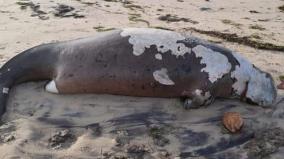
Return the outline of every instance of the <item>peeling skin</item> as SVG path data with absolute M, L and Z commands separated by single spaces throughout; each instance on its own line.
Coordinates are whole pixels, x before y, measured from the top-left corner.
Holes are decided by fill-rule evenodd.
M 229 73 L 229 72 L 231 69 L 231 65 L 227 57 L 220 53 L 212 50 L 201 45 L 197 45 L 197 46 L 192 49 L 192 50 L 196 55 L 196 57 L 201 57 L 201 64 L 205 64 L 206 66 L 200 71 L 207 72 L 209 76 L 209 80 L 213 83 L 222 77 L 224 74 Z
M 129 43 L 133 45 L 133 54 L 137 56 L 138 56 L 144 53 L 146 48 L 150 48 L 151 44 L 157 46 L 157 50 L 161 53 L 165 53 L 166 52 L 171 51 L 172 54 L 177 56 L 182 56 L 187 53 L 191 53 L 191 49 L 187 47 L 182 43 L 177 43 L 177 41 L 186 39 L 185 38 L 185 37 L 178 33 L 170 31 L 165 30 L 153 29 L 149 28 L 145 29 L 137 28 L 126 28 L 125 30 L 124 28 L 120 34 L 123 37 L 130 36 L 129 39 Z M 157 35 L 158 36 L 153 36 L 153 35 Z
M 167 73 L 168 72 L 166 68 L 162 68 L 161 70 L 157 70 L 153 72 L 153 76 L 155 80 L 164 85 L 173 85 L 175 84 L 169 77 Z
M 162 55 L 158 53 L 159 54 L 155 54 L 155 58 L 158 60 L 162 60 Z
M 240 65 L 235 67 L 237 68 L 231 73 L 231 77 L 236 79 L 236 81 L 232 86 L 236 94 L 240 96 L 244 91 L 246 88 L 246 83 L 248 83 L 248 86 L 246 96 L 248 98 L 259 105 L 264 106 L 268 106 L 273 104 L 277 95 L 276 89 L 272 77 L 264 72 L 263 72 L 256 68 L 249 62 L 238 54 L 233 52 L 233 56 L 239 61 Z
M 2 91 L 4 94 L 8 94 L 9 92 L 9 88 L 5 87 L 4 87 Z

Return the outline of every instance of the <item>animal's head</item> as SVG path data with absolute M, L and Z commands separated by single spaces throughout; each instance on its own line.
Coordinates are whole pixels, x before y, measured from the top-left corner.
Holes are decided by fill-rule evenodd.
M 277 96 L 277 90 L 274 83 L 272 76 L 268 73 L 262 71 L 257 68 L 254 67 L 248 83 L 247 82 L 247 87 L 246 98 L 248 102 L 257 104 L 261 106 L 270 106 L 274 103 Z

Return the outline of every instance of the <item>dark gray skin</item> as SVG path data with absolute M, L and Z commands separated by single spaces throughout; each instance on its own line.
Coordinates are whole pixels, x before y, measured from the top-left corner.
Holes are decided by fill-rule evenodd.
M 177 43 L 181 43 L 190 48 L 201 45 L 219 53 L 227 57 L 229 62 L 232 66 L 230 71 L 213 83 L 208 79 L 208 73 L 200 71 L 207 65 L 201 63 L 201 58 L 196 56 L 193 52 L 178 57 L 174 55 L 170 51 L 163 53 L 163 60 L 158 60 L 153 57 L 159 52 L 156 45 L 146 48 L 143 54 L 138 56 L 133 54 L 133 45 L 129 43 L 129 36 L 124 37 L 120 35 L 121 30 L 116 30 L 98 34 L 94 37 L 86 38 L 63 42 L 40 45 L 25 51 L 16 56 L 7 62 L 0 70 L 0 88 L 4 93 L 0 96 L 1 106 L 0 114 L 5 113 L 5 105 L 8 95 L 4 90 L 11 87 L 16 84 L 28 81 L 51 80 L 55 81 L 58 92 L 63 94 L 74 93 L 101 93 L 132 96 L 155 97 L 180 97 L 186 99 L 185 103 L 185 107 L 201 106 L 210 104 L 216 97 L 230 97 L 235 96 L 246 98 L 246 89 L 243 90 L 243 95 L 237 95 L 232 88 L 232 84 L 237 80 L 231 77 L 231 73 L 239 63 L 237 59 L 233 56 L 231 51 L 216 45 L 211 44 L 198 40 L 190 40 L 186 39 L 177 41 Z M 163 85 L 153 78 L 153 72 L 161 68 L 165 68 L 168 70 L 167 74 L 175 84 L 173 85 Z M 202 91 L 202 95 L 198 95 L 194 92 L 198 89 Z M 210 96 L 204 98 L 205 92 L 210 92 Z M 271 75 L 267 74 L 272 81 Z

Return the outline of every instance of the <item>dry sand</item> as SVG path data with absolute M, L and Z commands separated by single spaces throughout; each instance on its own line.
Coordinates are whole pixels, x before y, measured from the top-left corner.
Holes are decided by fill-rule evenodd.
M 0 127 L 0 158 L 124 158 L 173 158 L 181 154 L 183 159 L 187 156 L 204 156 L 208 158 L 259 158 L 264 157 L 281 159 L 284 154 L 284 133 L 280 130 L 284 129 L 284 101 L 272 108 L 266 109 L 242 103 L 235 100 L 217 100 L 213 105 L 195 110 L 183 110 L 181 102 L 177 99 L 141 98 L 106 95 L 55 95 L 47 93 L 43 90 L 44 82 L 22 84 L 12 89 L 9 100 L 7 112 L 4 117 L 4 122 Z M 99 31 L 107 30 L 112 28 L 135 27 L 162 27 L 183 32 L 192 28 L 208 31 L 215 31 L 225 33 L 235 33 L 240 37 L 248 36 L 253 40 L 284 46 L 284 13 L 277 8 L 284 4 L 283 0 L 246 0 L 229 1 L 221 0 L 197 1 L 175 0 L 131 0 L 129 5 L 126 0 L 95 0 L 35 0 L 31 2 L 41 5 L 39 9 L 35 9 L 35 5 L 23 6 L 15 3 L 28 1 L 0 0 L 0 59 L 2 64 L 12 57 L 28 48 L 44 43 L 67 40 L 95 35 Z M 284 53 L 280 51 L 258 49 L 199 33 L 190 31 L 194 35 L 218 43 L 242 54 L 260 68 L 271 73 L 278 84 L 279 82 L 278 76 L 284 75 Z M 228 111 L 238 111 L 244 117 L 245 125 L 241 133 L 230 135 L 221 125 L 222 114 Z M 70 17 L 54 17 L 55 8 L 59 3 L 71 6 L 76 9 L 69 13 Z M 161 21 L 158 17 L 166 14 L 177 15 L 183 21 L 173 22 Z M 278 90 L 278 100 L 284 97 L 284 91 Z M 40 14 L 42 10 L 47 14 Z M 280 127 L 279 133 L 276 127 Z M 86 17 L 77 17 L 82 15 Z M 258 136 L 262 136 L 259 140 Z

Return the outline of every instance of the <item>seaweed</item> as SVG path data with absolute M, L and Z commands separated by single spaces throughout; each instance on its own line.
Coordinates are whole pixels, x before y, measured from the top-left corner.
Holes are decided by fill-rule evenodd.
M 141 14 L 132 13 L 128 15 L 131 15 L 128 17 L 129 21 L 138 22 L 142 22 L 146 23 L 149 28 L 150 24 L 148 21 L 147 21 L 143 19 L 141 19 Z
M 97 32 L 103 32 L 113 30 L 117 28 L 106 28 L 103 26 L 95 26 L 97 27 L 93 27 L 94 30 L 95 28 Z
M 124 6 L 125 8 L 129 8 L 130 10 L 139 9 L 143 9 L 141 6 L 133 4 L 125 4 Z
M 261 31 L 265 30 L 265 28 L 257 24 L 253 25 L 252 25 L 248 28 L 252 29 L 261 30 Z
M 256 14 L 257 14 L 261 12 L 255 10 L 251 10 L 248 12 Z
M 199 22 L 192 20 L 188 18 L 181 18 L 176 15 L 166 14 L 167 15 L 162 15 L 158 17 L 159 20 L 169 22 L 177 22 L 181 21 L 185 22 L 189 22 L 193 24 L 198 24 Z
M 256 33 L 254 33 L 250 35 L 251 38 L 258 39 L 263 39 Z
M 284 12 L 284 5 L 280 6 L 277 8 L 281 11 L 279 12 Z
M 234 26 L 238 28 L 239 28 L 243 25 L 242 24 L 231 21 L 233 20 L 224 19 L 222 20 L 221 21 L 225 24 L 229 24 Z
M 150 28 L 160 29 L 165 30 L 174 31 L 174 29 L 172 29 L 160 26 L 151 26 Z
M 50 18 L 49 17 L 44 15 L 48 14 L 40 9 L 40 5 L 38 3 L 36 4 L 30 1 L 19 1 L 17 2 L 15 3 L 19 5 L 20 5 L 20 9 L 24 10 L 28 8 L 29 7 L 32 11 L 32 12 L 31 16 L 33 17 L 37 16 L 38 18 L 42 20 L 46 20 Z
M 224 33 L 217 31 L 209 31 L 193 28 L 186 28 L 184 29 L 189 30 L 197 32 L 201 34 L 205 34 L 210 36 L 220 38 L 225 40 L 229 42 L 234 42 L 248 46 L 258 49 L 268 50 L 279 51 L 284 51 L 284 46 L 282 45 L 277 45 L 270 43 L 266 42 L 262 42 L 254 40 L 253 40 L 251 36 L 239 36 L 235 33 Z

